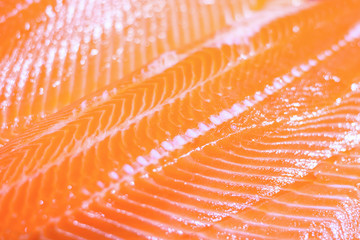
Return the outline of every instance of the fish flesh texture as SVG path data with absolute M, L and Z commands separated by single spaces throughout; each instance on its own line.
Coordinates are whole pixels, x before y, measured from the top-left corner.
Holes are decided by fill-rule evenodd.
M 3 124 L 0 152 L 0 239 L 360 239 L 360 104 L 360 0 L 290 1 L 95 1 L 20 1 L 16 8 L 27 13 L 22 17 L 6 3 L 0 27 L 11 36 L 1 47 L 1 98 L 5 101 L 0 119 Z M 161 14 L 168 30 L 160 37 L 161 21 L 156 20 Z M 35 19 L 30 26 L 19 27 L 25 19 Z M 119 46 L 123 49 L 120 57 L 113 60 Z M 145 31 L 138 40 L 134 29 Z M 146 44 L 153 33 L 156 40 Z M 115 18 L 122 13 L 127 20 Z M 68 21 L 68 28 L 59 22 Z M 116 24 L 122 24 L 121 30 L 116 28 Z
M 144 1 L 130 0 L 89 1 L 85 0 L 18 0 L 14 1 L 0 1 L 0 36 L 2 40 L 0 48 L 0 66 L 1 70 L 0 81 L 0 144 L 3 144 L 35 122 L 54 112 L 91 93 L 121 79 L 124 85 L 139 81 L 146 77 L 157 74 L 180 60 L 184 54 L 222 29 L 232 25 L 243 15 L 251 15 L 251 11 L 262 7 L 264 1 L 253 1 L 248 4 L 235 0 L 216 0 L 211 4 L 198 0 L 177 1 L 173 0 L 148 0 Z

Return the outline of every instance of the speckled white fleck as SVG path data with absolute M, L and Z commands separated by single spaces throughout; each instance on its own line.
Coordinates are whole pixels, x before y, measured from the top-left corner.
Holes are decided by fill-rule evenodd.
M 144 157 L 140 156 L 136 158 L 136 161 L 140 164 L 144 166 L 148 165 L 148 162 Z

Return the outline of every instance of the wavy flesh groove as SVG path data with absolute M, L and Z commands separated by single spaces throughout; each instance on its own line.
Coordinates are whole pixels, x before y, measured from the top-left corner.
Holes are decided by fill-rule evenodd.
M 24 236 L 47 239 L 87 239 L 150 238 L 170 239 L 185 238 L 214 239 L 219 238 L 282 239 L 296 238 L 351 239 L 359 238 L 359 187 L 360 73 L 358 66 L 360 59 L 360 2 L 355 0 L 329 0 L 312 2 L 296 7 L 283 7 L 259 12 L 265 20 L 271 11 L 271 17 L 264 23 L 249 20 L 234 26 L 226 32 L 199 46 L 187 56 L 161 73 L 126 87 L 119 83 L 76 103 L 32 126 L 0 148 L 0 215 L 2 219 L 0 230 L 4 239 Z M 246 25 L 257 31 L 246 32 Z
M 6 143 L 9 139 L 21 132 L 33 123 L 85 96 L 114 82 L 122 81 L 124 85 L 142 80 L 144 76 L 154 75 L 177 62 L 189 51 L 220 30 L 237 22 L 245 15 L 251 15 L 252 11 L 263 7 L 263 1 L 216 0 L 211 4 L 198 0 L 184 0 L 180 7 L 176 0 L 160 0 L 132 1 L 112 0 L 107 1 L 95 0 L 74 0 L 70 1 L 56 0 L 0 1 L 0 35 L 2 42 L 0 49 L 0 128 L 0 144 Z

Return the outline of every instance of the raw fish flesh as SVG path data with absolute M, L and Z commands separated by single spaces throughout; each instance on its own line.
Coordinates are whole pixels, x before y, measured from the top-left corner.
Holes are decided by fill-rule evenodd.
M 0 72 L 0 239 L 360 239 L 360 0 L 275 0 L 271 1 L 231 0 L 134 0 L 14 1 L 0 0 Z

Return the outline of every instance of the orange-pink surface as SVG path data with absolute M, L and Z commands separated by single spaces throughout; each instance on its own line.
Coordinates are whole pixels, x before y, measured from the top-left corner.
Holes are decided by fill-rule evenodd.
M 360 160 L 360 0 L 273 0 L 265 1 L 243 0 L 30 0 L 0 1 L 0 239 L 360 239 Z

